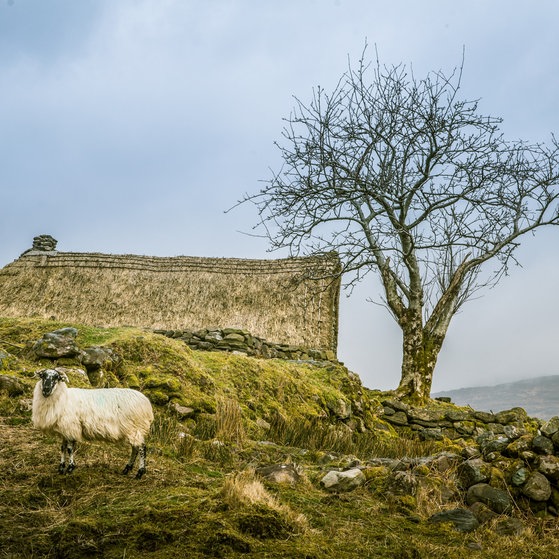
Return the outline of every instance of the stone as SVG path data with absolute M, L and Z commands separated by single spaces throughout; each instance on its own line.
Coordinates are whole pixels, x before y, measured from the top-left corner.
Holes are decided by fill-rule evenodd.
M 532 473 L 521 490 L 525 496 L 534 501 L 540 502 L 547 501 L 551 496 L 551 485 L 548 479 L 540 472 L 537 471 Z
M 546 436 L 549 437 L 553 436 L 555 433 L 559 432 L 559 416 L 554 416 L 542 425 L 540 429 L 541 433 Z
M 332 470 L 323 477 L 320 482 L 321 486 L 328 491 L 333 492 L 349 492 L 364 484 L 366 480 L 364 473 L 359 468 L 355 468 L 341 472 Z
M 100 369 L 111 370 L 120 361 L 120 357 L 110 348 L 94 346 L 93 347 L 85 348 L 80 355 L 80 360 L 88 372 Z
M 488 506 L 481 502 L 477 501 L 470 506 L 469 509 L 474 515 L 480 524 L 488 522 L 500 516 L 495 512 L 491 510 Z
M 555 456 L 551 455 L 545 455 L 540 457 L 538 467 L 538 471 L 544 475 L 549 479 L 557 481 L 559 478 L 559 458 Z
M 473 417 L 478 420 L 482 422 L 487 424 L 496 422 L 495 421 L 495 416 L 493 413 L 481 411 L 474 411 L 472 414 Z
M 454 422 L 460 422 L 468 420 L 470 417 L 468 413 L 464 411 L 460 410 L 447 410 L 444 414 L 445 419 Z
M 442 511 L 433 515 L 429 518 L 429 522 L 434 523 L 439 523 L 448 522 L 452 524 L 457 531 L 464 532 L 470 532 L 479 527 L 479 522 L 471 510 L 463 508 L 457 508 L 449 510 Z
M 15 396 L 22 395 L 25 391 L 25 386 L 15 377 L 7 375 L 0 375 L 0 391 L 6 391 L 9 396 Z
M 533 435 L 527 434 L 520 437 L 507 445 L 505 450 L 507 455 L 512 456 L 517 456 L 521 453 L 532 449 L 533 441 Z
M 37 358 L 45 358 L 56 359 L 64 357 L 74 357 L 80 354 L 80 350 L 76 343 L 76 337 L 78 333 L 77 329 L 68 327 L 47 333 L 40 339 L 35 342 L 32 347 L 32 351 Z
M 332 413 L 339 419 L 349 419 L 352 413 L 351 404 L 340 398 L 334 401 L 327 402 L 327 406 Z
M 520 407 L 516 407 L 511 409 L 498 412 L 495 416 L 496 422 L 500 424 L 505 425 L 512 423 L 517 423 L 526 421 L 528 418 L 526 411 Z
M 458 466 L 457 472 L 459 481 L 461 486 L 466 489 L 477 484 L 489 481 L 491 474 L 491 466 L 480 458 L 473 458 L 463 462 L 463 463 Z
M 510 512 L 513 507 L 513 503 L 509 494 L 504 490 L 495 488 L 486 483 L 480 483 L 470 487 L 467 492 L 466 497 L 466 501 L 468 505 L 472 505 L 477 502 L 481 502 L 498 514 L 502 514 Z
M 408 424 L 406 413 L 402 411 L 398 411 L 392 415 L 388 416 L 386 416 L 386 421 L 395 425 L 403 426 Z
M 511 484 L 516 487 L 521 486 L 525 484 L 531 472 L 525 467 L 520 467 L 512 474 L 511 479 Z
M 391 476 L 387 482 L 388 490 L 392 493 L 398 495 L 416 495 L 418 484 L 417 478 L 410 472 L 406 471 L 396 471 Z
M 394 409 L 397 411 L 404 411 L 404 412 L 410 409 L 409 405 L 396 399 L 391 398 L 389 399 L 382 400 L 381 405 L 389 407 Z
M 505 518 L 496 523 L 494 529 L 497 534 L 501 536 L 519 536 L 523 534 L 527 531 L 527 527 L 520 519 L 516 518 Z
M 185 419 L 189 417 L 191 417 L 195 414 L 195 410 L 192 408 L 178 404 L 179 403 L 175 403 L 171 406 L 174 411 L 180 420 L 181 419 Z
M 545 455 L 549 454 L 553 454 L 554 450 L 554 446 L 552 440 L 546 436 L 542 435 L 538 435 L 534 437 L 532 444 L 533 449 L 536 453 Z
M 37 251 L 44 251 L 48 252 L 52 251 L 56 251 L 57 241 L 50 235 L 40 235 L 33 238 L 32 249 L 30 250 Z
M 444 417 L 444 413 L 440 411 L 435 410 L 431 410 L 427 408 L 411 408 L 407 410 L 407 415 L 409 420 L 415 422 L 427 422 L 429 427 L 434 426 L 439 426 Z
M 301 475 L 295 465 L 291 464 L 279 464 L 277 465 L 271 465 L 262 467 L 256 469 L 256 473 L 268 481 L 280 484 L 289 484 L 294 485 L 301 480 Z
M 508 438 L 503 436 L 491 436 L 483 438 L 480 442 L 480 447 L 483 454 L 485 455 L 497 452 L 502 453 L 512 441 Z

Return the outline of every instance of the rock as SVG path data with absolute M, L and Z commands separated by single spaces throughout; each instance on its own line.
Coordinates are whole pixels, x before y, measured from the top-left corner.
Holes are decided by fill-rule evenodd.
M 457 472 L 459 481 L 461 486 L 466 489 L 477 484 L 489 481 L 491 474 L 491 466 L 480 458 L 473 458 L 465 461 L 458 466 Z
M 76 343 L 76 337 L 78 333 L 77 329 L 68 327 L 51 332 L 46 334 L 32 345 L 32 351 L 37 358 L 45 358 L 56 359 L 64 357 L 74 357 L 80 353 L 80 350 Z
M 472 505 L 477 502 L 483 503 L 496 513 L 501 514 L 507 513 L 511 511 L 513 506 L 513 502 L 508 492 L 493 487 L 486 483 L 480 483 L 470 487 L 467 492 L 466 497 L 466 501 L 468 505 Z
M 111 370 L 120 361 L 120 357 L 110 348 L 94 346 L 93 347 L 85 348 L 80 355 L 80 360 L 88 372 L 94 371 L 100 369 Z
M 415 422 L 420 422 L 434 423 L 437 427 L 444 418 L 444 413 L 440 411 L 432 410 L 425 408 L 411 408 L 407 410 L 407 415 L 409 420 Z
M 512 456 L 517 456 L 523 452 L 530 451 L 533 445 L 533 435 L 529 434 L 521 436 L 517 439 L 509 444 L 507 446 L 505 450 L 507 455 Z
M 539 460 L 538 471 L 544 475 L 549 479 L 556 481 L 559 480 L 559 458 L 555 456 L 551 455 L 545 455 L 541 456 Z
M 515 518 L 506 518 L 501 520 L 495 525 L 494 529 L 497 534 L 503 536 L 519 536 L 525 533 L 527 529 L 525 524 L 519 519 Z
M 474 530 L 479 527 L 479 523 L 472 511 L 464 508 L 457 508 L 449 510 L 442 511 L 433 515 L 429 518 L 429 522 L 436 523 L 448 522 L 452 524 L 456 530 L 463 532 L 469 532 Z
M 185 419 L 194 415 L 196 411 L 192 408 L 178 404 L 179 403 L 174 403 L 171 407 L 178 417 L 180 419 Z
M 531 472 L 525 467 L 520 467 L 512 474 L 511 479 L 511 485 L 518 487 L 525 484 Z
M 542 425 L 540 429 L 541 433 L 547 437 L 551 437 L 552 436 L 559 431 L 559 417 L 555 416 L 550 419 Z
M 17 396 L 23 394 L 25 391 L 25 386 L 15 377 L 7 375 L 0 375 L 0 391 L 6 391 L 9 396 Z
M 279 464 L 277 465 L 272 465 L 259 468 L 256 469 L 256 473 L 268 481 L 281 484 L 289 484 L 293 485 L 300 481 L 301 476 L 296 466 L 292 464 Z
M 417 490 L 418 482 L 415 476 L 411 472 L 405 471 L 395 471 L 390 477 L 387 482 L 388 490 L 392 493 L 398 495 L 415 495 Z
M 330 471 L 324 476 L 320 482 L 323 488 L 331 492 L 349 492 L 364 484 L 366 480 L 365 476 L 361 470 L 357 468 L 354 468 L 343 472 L 335 471 Z
M 388 416 L 386 416 L 386 421 L 395 425 L 403 426 L 408 424 L 406 413 L 402 411 L 398 411 L 392 415 Z
M 502 453 L 512 441 L 507 437 L 498 435 L 496 436 L 490 436 L 482 437 L 479 441 L 481 451 L 485 455 L 496 452 Z
M 528 417 L 526 412 L 522 407 L 516 407 L 511 409 L 498 412 L 495 416 L 496 422 L 500 424 L 505 425 L 512 423 L 518 423 L 526 421 Z
M 496 512 L 492 511 L 489 507 L 481 502 L 479 501 L 472 504 L 469 508 L 476 518 L 480 524 L 490 521 L 499 516 Z
M 553 454 L 554 450 L 554 446 L 552 441 L 547 437 L 542 435 L 538 435 L 534 437 L 532 444 L 533 449 L 536 453 L 545 455 L 549 454 Z
M 409 405 L 396 399 L 391 398 L 389 399 L 382 400 L 381 404 L 386 407 L 388 407 L 392 408 L 397 411 L 404 411 L 404 412 L 410 409 Z
M 494 423 L 495 421 L 495 416 L 493 413 L 481 411 L 474 411 L 472 414 L 473 417 L 478 420 L 482 422 L 487 424 Z
M 351 408 L 351 404 L 340 398 L 334 401 L 326 403 L 328 408 L 336 418 L 343 420 L 351 417 L 352 412 Z
M 537 471 L 531 474 L 521 490 L 524 495 L 534 501 L 540 502 L 547 501 L 551 496 L 552 491 L 550 481 L 541 473 Z

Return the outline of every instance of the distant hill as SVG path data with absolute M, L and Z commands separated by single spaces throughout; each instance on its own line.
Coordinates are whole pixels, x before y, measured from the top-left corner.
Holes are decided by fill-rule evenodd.
M 496 412 L 518 406 L 524 408 L 530 416 L 542 419 L 548 419 L 554 416 L 559 416 L 559 375 L 553 375 L 524 380 L 492 386 L 465 388 L 432 394 L 433 397 L 449 396 L 456 405 L 468 405 L 477 410 Z

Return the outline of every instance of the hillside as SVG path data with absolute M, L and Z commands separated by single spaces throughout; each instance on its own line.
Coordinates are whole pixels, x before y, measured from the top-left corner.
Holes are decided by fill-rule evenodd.
M 296 362 L 257 359 L 235 354 L 193 351 L 180 341 L 132 328 L 103 329 L 38 320 L 0 319 L 0 557 L 35 558 L 244 557 L 310 559 L 352 558 L 405 559 L 515 559 L 553 556 L 559 544 L 554 504 L 526 498 L 517 486 L 504 490 L 505 482 L 521 463 L 519 444 L 526 448 L 538 425 L 517 410 L 498 415 L 473 413 L 449 404 L 436 402 L 417 410 L 393 399 L 391 394 L 365 389 L 357 376 L 340 365 L 326 362 Z M 151 399 L 155 411 L 145 476 L 140 480 L 120 474 L 130 452 L 126 445 L 94 442 L 80 444 L 76 457 L 77 469 L 70 475 L 57 474 L 60 439 L 35 431 L 30 422 L 30 400 L 37 370 L 55 366 L 67 374 L 73 386 L 125 386 L 138 388 Z M 497 501 L 499 514 L 477 501 L 478 521 L 466 504 L 470 466 L 480 463 L 488 474 L 486 485 L 499 499 L 515 497 L 514 508 Z M 505 440 L 486 431 L 480 451 L 469 434 L 485 429 L 491 424 L 510 434 L 508 451 L 495 454 L 493 443 Z M 64 346 L 53 344 L 53 330 L 74 326 L 78 336 Z M 464 460 L 478 451 L 494 463 Z
M 455 404 L 462 406 L 469 405 L 475 409 L 495 412 L 518 406 L 524 408 L 530 416 L 546 419 L 559 415 L 559 375 L 554 376 L 547 376 L 490 386 L 466 388 L 436 393 L 432 397 L 450 397 Z

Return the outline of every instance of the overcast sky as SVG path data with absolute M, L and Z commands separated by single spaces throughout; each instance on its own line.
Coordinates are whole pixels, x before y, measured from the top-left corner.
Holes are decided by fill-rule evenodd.
M 165 256 L 185 255 L 251 258 L 284 257 L 285 253 L 268 254 L 266 241 L 242 234 L 258 221 L 254 208 L 247 205 L 224 214 L 245 192 L 255 192 L 281 162 L 273 141 L 281 138 L 282 122 L 294 105 L 293 95 L 307 101 L 317 84 L 331 90 L 347 66 L 348 57 L 357 61 L 366 41 L 377 48 L 382 64 L 412 64 L 415 75 L 422 78 L 429 70 L 450 70 L 461 63 L 463 46 L 466 52 L 462 97 L 481 99 L 479 112 L 504 118 L 502 129 L 509 138 L 548 142 L 552 131 L 559 132 L 559 3 L 554 0 L 471 0 L 464 2 L 441 0 L 151 0 L 0 0 L 0 266 L 8 264 L 29 247 L 35 234 L 51 234 L 59 241 L 58 250 Z M 435 391 L 559 373 L 559 230 L 544 231 L 527 240 L 518 254 L 522 265 L 481 298 L 467 304 L 451 325 L 434 378 Z M 341 300 L 339 356 L 371 388 L 396 388 L 400 375 L 400 332 L 384 308 L 366 301 L 379 296 L 380 286 L 372 278 Z

